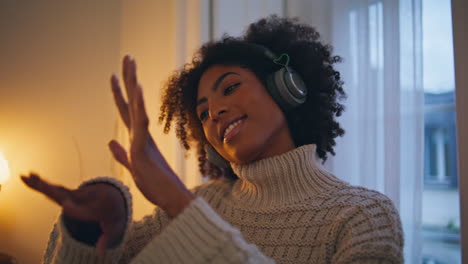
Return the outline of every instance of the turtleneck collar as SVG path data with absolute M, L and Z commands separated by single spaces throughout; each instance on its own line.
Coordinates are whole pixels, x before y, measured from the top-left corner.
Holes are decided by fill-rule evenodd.
M 268 207 L 294 204 L 308 199 L 317 194 L 335 189 L 346 184 L 323 169 L 316 155 L 316 145 L 312 144 L 302 146 L 282 154 L 243 165 L 231 164 L 233 170 L 239 178 L 234 185 L 233 194 L 233 198 L 246 205 Z

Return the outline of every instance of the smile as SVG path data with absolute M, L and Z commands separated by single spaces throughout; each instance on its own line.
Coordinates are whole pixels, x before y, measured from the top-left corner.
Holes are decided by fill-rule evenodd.
M 247 117 L 245 116 L 240 119 L 236 121 L 235 121 L 228 126 L 227 127 L 224 132 L 223 135 L 223 142 L 226 143 L 234 137 L 240 130 L 242 126 L 242 125 Z

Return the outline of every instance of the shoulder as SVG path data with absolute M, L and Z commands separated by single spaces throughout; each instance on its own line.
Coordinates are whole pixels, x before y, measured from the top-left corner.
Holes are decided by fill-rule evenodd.
M 392 200 L 385 195 L 377 191 L 362 187 L 347 185 L 329 195 L 332 197 L 325 203 L 333 203 L 334 206 L 342 207 L 341 214 L 338 214 L 346 224 L 346 228 L 349 228 L 356 232 L 362 228 L 364 228 L 368 231 L 373 232 L 378 230 L 384 232 L 391 232 L 391 235 L 399 239 L 401 235 L 401 225 L 399 213 Z
M 349 218 L 350 214 L 367 214 L 371 215 L 388 214 L 393 216 L 391 217 L 399 218 L 398 212 L 392 200 L 385 195 L 377 191 L 363 187 L 351 185 L 347 183 L 329 192 L 321 194 L 317 199 L 309 201 L 311 206 L 325 208 L 341 208 L 340 212 Z
M 399 215 L 397 210 L 393 202 L 390 198 L 383 194 L 377 191 L 362 187 L 348 185 L 335 193 L 336 197 L 338 198 L 339 202 L 351 209 L 356 215 L 364 215 L 368 216 L 372 220 L 384 220 L 391 221 L 395 220 L 395 225 L 398 221 L 399 224 Z M 385 216 L 385 219 L 380 219 L 379 216 Z
M 341 216 L 341 226 L 337 239 L 337 253 L 334 258 L 349 261 L 371 259 L 384 259 L 391 260 L 391 263 L 399 263 L 402 261 L 403 239 L 403 233 L 399 214 L 393 202 L 385 195 L 377 191 L 349 185 L 337 191 L 336 196 L 339 203 L 346 208 Z
M 396 210 L 393 201 L 387 196 L 375 190 L 369 189 L 364 187 L 349 185 L 344 185 L 343 187 L 338 189 L 330 195 L 336 198 L 337 202 L 353 207 L 366 208 L 371 208 L 381 206 L 392 210 Z

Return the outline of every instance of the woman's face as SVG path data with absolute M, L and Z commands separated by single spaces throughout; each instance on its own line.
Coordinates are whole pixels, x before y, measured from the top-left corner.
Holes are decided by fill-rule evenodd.
M 228 161 L 238 164 L 243 164 L 280 154 L 293 149 L 294 145 L 284 114 L 268 93 L 261 81 L 250 70 L 237 66 L 214 65 L 204 72 L 198 85 L 197 106 L 197 114 L 203 127 L 205 135 L 209 143 Z

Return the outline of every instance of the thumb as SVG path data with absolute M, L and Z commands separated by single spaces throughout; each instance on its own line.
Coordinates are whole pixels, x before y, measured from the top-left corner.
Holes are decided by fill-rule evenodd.
M 103 233 L 98 240 L 96 245 L 98 253 L 98 255 L 103 256 L 108 248 L 111 248 L 118 245 L 121 241 L 120 240 L 123 236 L 123 230 L 119 229 L 119 225 L 118 224 L 114 224 L 106 225 L 102 223 L 101 224 L 101 228 L 103 231 Z
M 115 159 L 124 166 L 131 172 L 131 168 L 130 163 L 128 159 L 127 153 L 125 149 L 116 141 L 115 140 L 111 140 L 108 144 L 109 147 Z
M 97 252 L 99 256 L 104 256 L 106 250 L 108 246 L 110 239 L 110 234 L 108 233 L 103 233 L 105 234 L 101 235 L 97 242 L 96 248 L 97 246 Z

